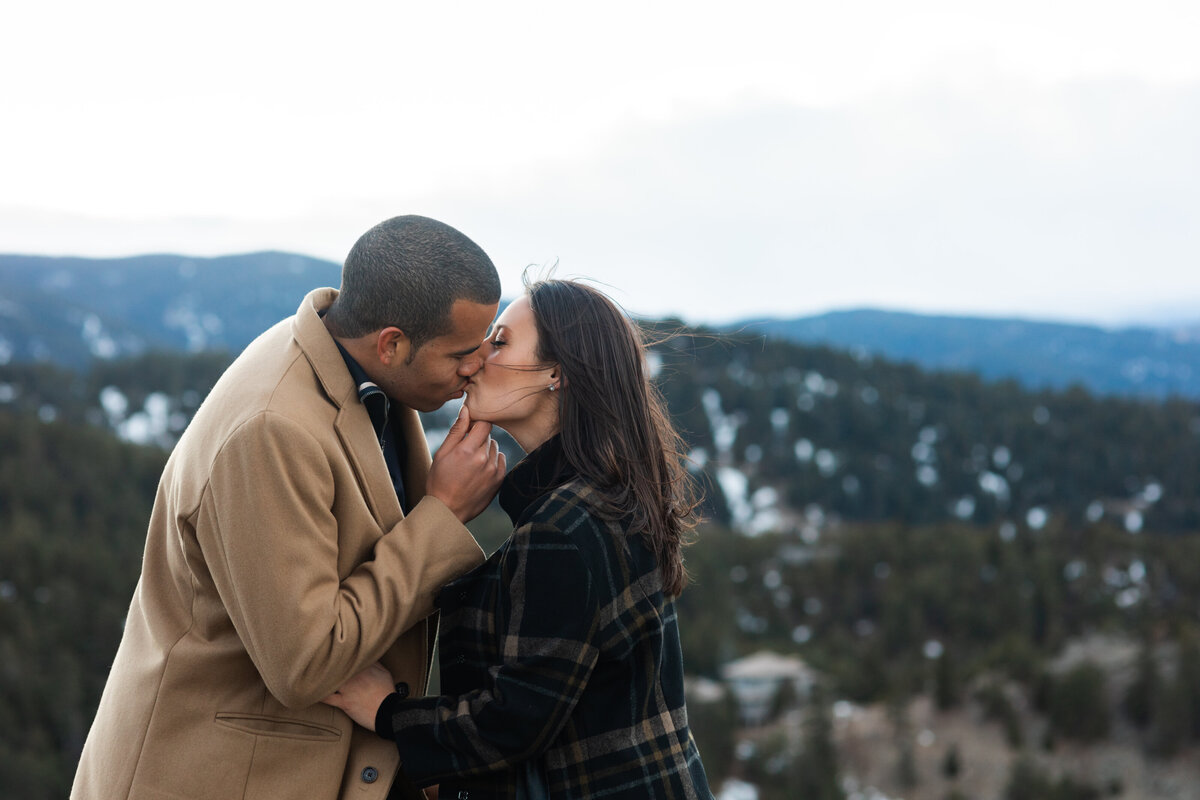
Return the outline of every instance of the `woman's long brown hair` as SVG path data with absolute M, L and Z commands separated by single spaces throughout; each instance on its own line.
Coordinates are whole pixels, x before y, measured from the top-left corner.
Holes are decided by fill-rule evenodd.
M 562 450 L 569 464 L 598 490 L 610 514 L 630 520 L 631 530 L 643 536 L 659 562 L 665 593 L 676 597 L 688 583 L 681 550 L 697 522 L 695 514 L 699 501 L 695 482 L 684 467 L 683 443 L 666 413 L 664 401 L 647 374 L 644 343 L 637 327 L 607 296 L 588 285 L 568 280 L 541 280 L 529 284 L 527 289 L 539 337 L 538 359 L 559 365 L 561 387 L 560 414 Z

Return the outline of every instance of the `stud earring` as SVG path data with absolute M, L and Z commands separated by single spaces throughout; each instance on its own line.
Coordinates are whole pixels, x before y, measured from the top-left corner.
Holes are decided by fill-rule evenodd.
M 548 388 L 548 391 L 553 392 L 556 390 L 556 386 L 554 384 L 550 384 Z

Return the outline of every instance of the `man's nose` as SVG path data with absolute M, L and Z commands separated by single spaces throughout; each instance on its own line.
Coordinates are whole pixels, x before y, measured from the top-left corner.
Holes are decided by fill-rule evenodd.
M 463 377 L 470 377 L 476 373 L 482 366 L 483 360 L 482 347 L 480 349 L 462 359 L 458 373 Z

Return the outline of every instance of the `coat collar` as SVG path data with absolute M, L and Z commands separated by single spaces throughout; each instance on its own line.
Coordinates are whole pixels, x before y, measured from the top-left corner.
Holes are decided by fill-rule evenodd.
M 320 314 L 330 306 L 338 295 L 337 289 L 324 288 L 311 291 L 301 304 L 292 322 L 292 336 L 304 354 L 327 397 L 339 409 L 333 426 L 345 448 L 372 512 L 383 530 L 388 530 L 404 516 L 367 410 L 359 399 L 358 386 Z M 418 415 L 413 409 L 394 404 L 394 413 L 399 425 L 398 433 L 404 442 L 405 456 L 402 470 L 407 502 L 412 507 L 423 497 L 430 459 L 428 448 Z
M 340 408 L 353 400 L 357 400 L 357 387 L 339 351 L 336 343 L 321 318 L 319 313 L 329 308 L 338 295 L 338 291 L 329 287 L 312 291 L 304 298 L 293 320 L 292 327 L 293 336 L 310 363 L 327 396 Z

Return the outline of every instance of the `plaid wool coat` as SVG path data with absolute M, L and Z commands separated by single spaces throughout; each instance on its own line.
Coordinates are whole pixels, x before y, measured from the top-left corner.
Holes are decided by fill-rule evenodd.
M 377 731 L 396 740 L 408 777 L 420 785 L 440 783 L 440 796 L 449 800 L 518 797 L 519 775 L 529 759 L 538 765 L 549 796 L 558 800 L 594 798 L 661 798 L 665 800 L 711 800 L 712 796 L 688 724 L 684 701 L 683 670 L 675 606 L 663 592 L 660 570 L 643 537 L 597 512 L 595 490 L 565 467 L 557 437 L 526 457 L 510 474 L 501 490 L 501 503 L 515 523 L 513 535 L 481 566 L 447 585 L 440 595 L 442 626 L 439 647 L 443 696 L 411 699 L 393 695 L 379 708 Z

